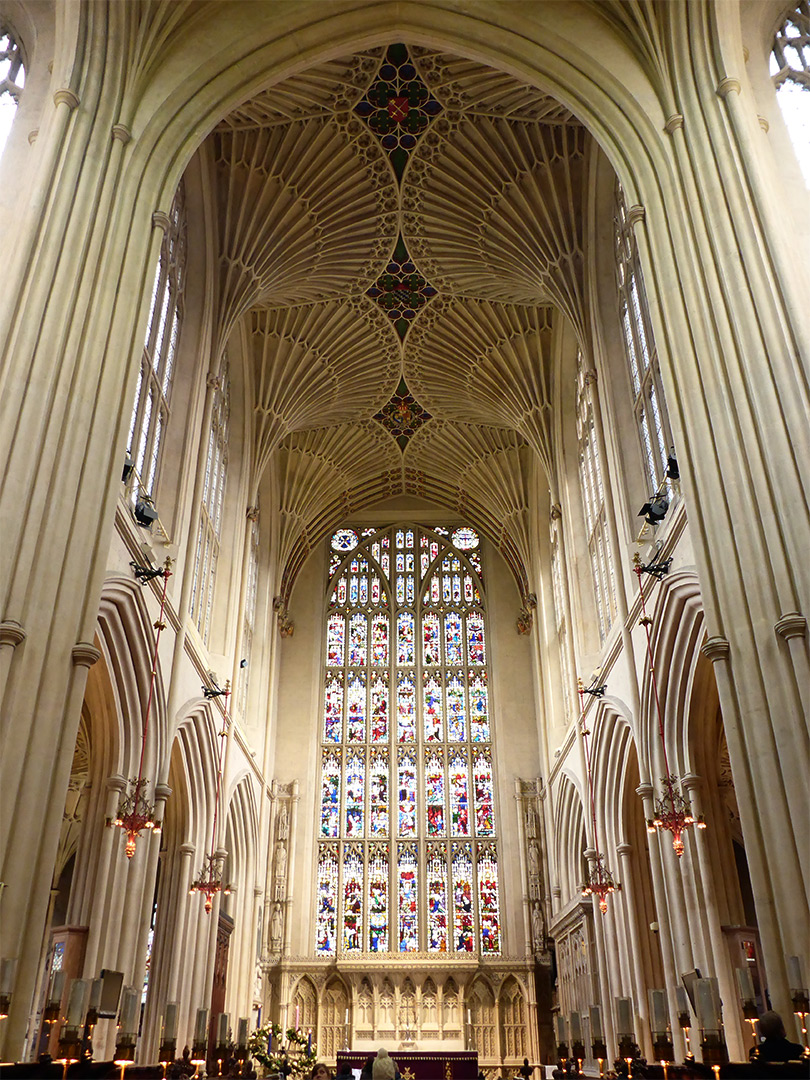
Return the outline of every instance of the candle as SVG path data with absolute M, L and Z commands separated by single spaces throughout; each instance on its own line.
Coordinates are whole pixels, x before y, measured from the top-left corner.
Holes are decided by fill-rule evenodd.
M 138 1031 L 138 1024 L 140 1004 L 140 995 L 134 988 L 128 987 L 123 990 L 121 1007 L 119 1015 L 120 1036 L 135 1036 Z
M 177 1033 L 179 1004 L 176 1002 L 167 1002 L 164 1012 L 162 1042 L 168 1042 L 176 1041 Z
M 349 1022 L 349 1009 L 347 1008 L 345 1012 L 345 1019 L 344 1023 L 348 1028 Z
M 308 1054 L 311 1054 L 312 1050 L 312 1029 L 310 1028 L 308 1032 L 308 1037 L 307 1046 Z
M 51 986 L 50 999 L 50 1003 L 60 1004 L 63 993 L 65 981 L 65 971 L 59 970 L 53 974 Z
M 589 1011 L 591 1031 L 591 1037 L 593 1042 L 602 1041 L 604 1037 L 604 1033 L 602 1021 L 601 1005 L 591 1005 Z
M 736 968 L 736 974 L 741 1002 L 750 1002 L 755 1000 L 755 995 L 753 982 L 750 970 L 741 968 Z
M 194 1038 L 194 1043 L 199 1046 L 207 1041 L 207 1033 L 208 1009 L 204 1008 L 198 1008 L 196 1016 L 196 1020 Z
M 790 990 L 800 990 L 805 988 L 800 958 L 797 956 L 787 956 L 788 980 Z
M 720 1013 L 717 1000 L 717 993 L 714 984 L 717 980 L 710 978 L 702 978 L 695 981 L 696 1008 L 700 1026 L 705 1031 L 720 1031 Z
M 220 1013 L 218 1017 L 218 1026 L 217 1045 L 220 1046 L 226 1045 L 228 1040 L 229 1018 L 229 1014 L 225 1013 Z
M 669 1026 L 669 1020 L 666 996 L 666 991 L 662 989 L 652 989 L 648 991 L 649 996 L 651 1024 L 653 1032 L 659 1034 L 665 1034 Z
M 247 1045 L 249 1021 L 248 1018 L 239 1018 L 238 1024 L 237 1045 L 240 1048 L 245 1048 Z M 269 1046 L 269 1038 L 268 1040 L 268 1048 Z
M 273 1035 L 272 1028 L 268 1034 L 268 1053 L 272 1052 Z M 260 1025 L 261 1015 L 259 1010 L 259 1027 Z
M 632 1017 L 632 1000 L 629 998 L 616 998 L 618 1035 L 623 1036 L 634 1037 L 634 1029 Z
M 83 1024 L 85 1012 L 85 1000 L 90 988 L 90 981 L 85 979 L 73 979 L 71 983 L 66 1018 L 68 1028 L 78 1028 Z
M 0 962 L 0 993 L 8 995 L 12 994 L 16 965 L 16 959 L 8 958 L 3 958 Z
M 582 1042 L 582 1037 L 581 1016 L 579 1012 L 575 1011 L 570 1014 L 570 1022 L 571 1042 L 574 1043 Z
M 300 1006 L 296 1003 L 295 1010 L 295 1027 L 297 1030 L 299 1026 L 300 1016 Z
M 555 1015 L 555 1022 L 558 1044 L 564 1044 L 567 1042 L 566 1019 L 562 1014 L 559 1013 Z
M 467 1024 L 471 1026 L 471 1011 L 468 1007 L 467 1012 Z
M 688 996 L 684 987 L 678 984 L 675 988 L 676 1003 L 678 1014 L 679 1022 L 682 1027 L 689 1027 L 691 1024 L 691 1014 Z

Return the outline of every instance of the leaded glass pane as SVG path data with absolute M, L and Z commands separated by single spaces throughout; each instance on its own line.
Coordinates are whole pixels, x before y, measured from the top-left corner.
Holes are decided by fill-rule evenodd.
M 401 845 L 398 863 L 399 886 L 398 891 L 398 947 L 401 952 L 418 950 L 418 866 L 415 847 L 411 845 Z

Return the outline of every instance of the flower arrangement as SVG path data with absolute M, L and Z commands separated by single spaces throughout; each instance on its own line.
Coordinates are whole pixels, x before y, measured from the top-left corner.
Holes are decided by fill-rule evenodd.
M 279 1024 L 269 1022 L 254 1031 L 249 1038 L 248 1047 L 250 1054 L 263 1065 L 269 1074 L 277 1074 L 284 1078 L 291 1077 L 295 1080 L 303 1080 L 316 1062 L 317 1047 L 313 1041 L 311 1032 L 306 1032 L 298 1028 L 288 1028 L 285 1032 Z

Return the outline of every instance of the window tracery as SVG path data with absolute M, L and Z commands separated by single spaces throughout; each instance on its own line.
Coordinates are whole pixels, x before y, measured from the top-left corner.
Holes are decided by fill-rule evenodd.
M 577 434 L 579 449 L 579 472 L 588 547 L 600 633 L 600 642 L 604 642 L 615 617 L 616 605 L 613 557 L 607 527 L 603 480 L 589 375 L 585 368 L 583 357 L 580 350 L 577 356 Z
M 770 60 L 770 72 L 776 88 L 778 102 L 801 166 L 806 185 L 810 188 L 810 100 L 810 0 L 801 0 L 788 15 L 776 34 Z
M 189 612 L 203 639 L 207 644 L 210 627 L 214 588 L 220 545 L 224 491 L 227 477 L 228 453 L 228 435 L 230 408 L 228 365 L 225 359 L 221 375 L 215 388 L 199 522 L 197 536 Z
M 332 537 L 323 707 L 316 952 L 414 952 L 500 954 L 500 908 L 482 567 L 477 534 L 472 529 L 428 529 L 338 530 Z
M 1 158 L 11 128 L 25 83 L 25 68 L 19 43 L 9 27 L 0 24 L 0 156 Z
M 175 196 L 169 216 L 169 223 L 164 235 L 154 280 L 148 320 L 127 443 L 127 452 L 134 464 L 132 495 L 134 501 L 139 494 L 154 495 L 160 467 L 163 441 L 169 420 L 175 358 L 182 322 L 186 256 L 186 223 L 184 189 L 181 183 Z
M 616 249 L 616 269 L 619 297 L 620 322 L 631 380 L 634 412 L 641 442 L 645 473 L 651 491 L 657 490 L 665 475 L 668 447 L 672 443 L 657 355 L 635 238 L 621 189 L 617 184 L 615 206 L 614 233 Z

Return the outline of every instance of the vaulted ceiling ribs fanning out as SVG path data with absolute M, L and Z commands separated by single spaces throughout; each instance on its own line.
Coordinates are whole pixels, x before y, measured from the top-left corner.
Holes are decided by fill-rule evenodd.
M 584 326 L 582 210 L 586 132 L 562 105 L 533 88 L 477 63 L 421 47 L 394 44 L 314 67 L 258 95 L 225 118 L 211 137 L 219 218 L 218 341 L 221 349 L 240 320 L 249 340 L 248 386 L 253 406 L 254 485 L 269 466 L 277 473 L 281 504 L 285 602 L 308 551 L 346 516 L 396 494 L 423 496 L 469 519 L 503 551 L 524 596 L 527 592 L 528 484 L 533 456 L 549 472 L 552 458 L 551 339 L 553 320 L 564 316 L 580 335 Z

